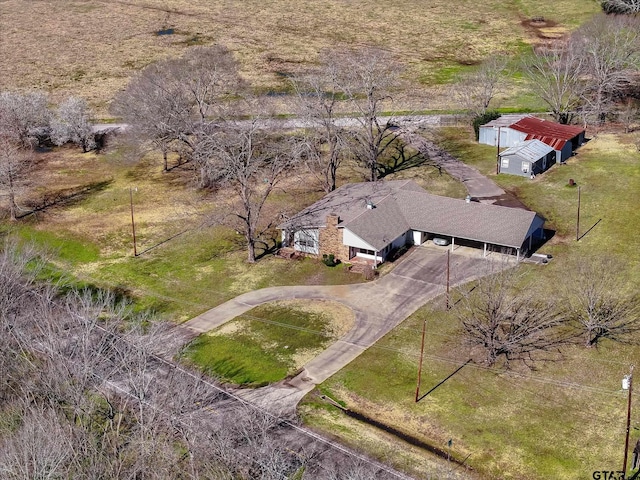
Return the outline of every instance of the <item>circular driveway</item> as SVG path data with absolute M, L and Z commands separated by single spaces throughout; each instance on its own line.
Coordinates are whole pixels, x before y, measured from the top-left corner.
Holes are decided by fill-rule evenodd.
M 305 365 L 302 372 L 294 378 L 271 386 L 251 390 L 243 389 L 236 392 L 247 400 L 280 410 L 294 408 L 302 396 L 345 366 L 424 304 L 446 291 L 447 248 L 419 246 L 411 250 L 391 272 L 378 280 L 369 283 L 337 286 L 291 286 L 267 288 L 245 293 L 206 312 L 178 327 L 184 333 L 182 338 L 192 338 L 199 334 L 212 330 L 260 304 L 277 300 L 296 299 L 329 299 L 343 303 L 354 311 L 356 320 L 350 331 Z M 476 250 L 460 249 L 463 254 L 453 253 L 450 257 L 450 283 L 452 287 L 477 278 L 488 270 L 482 267 L 486 262 Z

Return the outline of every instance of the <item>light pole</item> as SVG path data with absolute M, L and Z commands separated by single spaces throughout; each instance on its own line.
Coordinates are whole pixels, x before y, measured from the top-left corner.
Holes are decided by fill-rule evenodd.
M 628 453 L 629 439 L 630 427 L 631 409 L 632 387 L 632 376 L 634 365 L 631 365 L 629 375 L 625 376 L 622 381 L 622 388 L 628 390 L 628 406 L 627 413 L 626 434 L 624 455 L 623 468 L 623 478 L 626 478 L 627 465 Z
M 497 144 L 496 165 L 496 175 L 500 173 L 500 135 L 501 131 L 500 128 L 502 127 L 498 127 L 497 138 Z
M 131 186 L 129 190 L 130 196 L 130 205 L 131 219 L 132 231 L 133 241 L 134 257 L 137 257 L 136 236 L 135 231 L 134 213 L 133 200 L 132 192 L 133 194 L 133 189 Z M 137 191 L 137 186 L 135 190 Z
M 578 186 L 578 197 L 577 210 L 576 231 L 576 241 L 579 241 L 580 237 L 579 238 L 580 222 L 580 215 L 581 197 L 581 193 L 580 186 Z
M 419 364 L 415 400 L 416 404 L 419 400 L 419 395 L 421 380 L 421 375 L 423 360 L 424 347 L 425 339 L 426 323 L 426 319 L 423 319 L 422 337 L 421 344 L 421 348 Z

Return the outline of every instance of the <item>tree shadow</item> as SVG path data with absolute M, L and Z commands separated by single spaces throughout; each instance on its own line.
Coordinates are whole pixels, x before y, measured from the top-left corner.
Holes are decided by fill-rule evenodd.
M 394 147 L 386 163 L 380 163 L 376 166 L 378 179 L 381 179 L 391 174 L 426 165 L 437 167 L 441 171 L 440 167 L 433 164 L 428 157 L 418 151 L 411 151 L 409 146 L 399 139 L 397 137 L 394 141 Z
M 70 206 L 81 202 L 91 195 L 95 193 L 103 191 L 113 183 L 113 179 L 95 182 L 73 189 L 68 189 L 47 194 L 36 204 L 26 206 L 31 209 L 15 217 L 18 219 L 24 218 L 39 212 L 45 211 L 49 208 L 59 206 Z
M 259 240 L 255 243 L 257 247 L 262 249 L 261 253 L 256 255 L 256 261 L 270 255 L 275 255 L 279 247 L 278 241 L 274 238 L 270 238 L 265 240 Z

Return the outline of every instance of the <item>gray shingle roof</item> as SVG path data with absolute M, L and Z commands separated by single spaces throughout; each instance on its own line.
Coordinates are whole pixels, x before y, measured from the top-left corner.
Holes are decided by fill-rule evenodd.
M 496 119 L 492 120 L 481 127 L 509 127 L 516 123 L 524 118 L 531 117 L 531 115 L 527 114 L 505 114 Z
M 409 180 L 396 181 L 370 182 L 346 184 L 327 195 L 317 202 L 306 208 L 277 227 L 281 229 L 296 229 L 325 227 L 327 214 L 335 213 L 339 215 L 342 223 L 349 222 L 366 211 L 366 201 L 376 204 L 391 193 L 402 188 L 424 191 L 421 187 L 414 182 Z
M 324 227 L 327 214 L 334 213 L 340 216 L 340 226 L 349 230 L 378 250 L 382 250 L 389 243 L 410 229 L 459 238 L 515 248 L 519 248 L 527 237 L 537 214 L 528 210 L 484 204 L 429 194 L 412 180 L 348 184 L 341 187 L 279 226 L 279 228 L 290 230 Z M 376 206 L 372 209 L 367 209 L 367 199 Z

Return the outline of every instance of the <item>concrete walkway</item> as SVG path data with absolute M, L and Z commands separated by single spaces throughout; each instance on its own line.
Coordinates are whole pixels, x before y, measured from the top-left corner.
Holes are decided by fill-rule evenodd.
M 462 183 L 468 191 L 469 195 L 483 203 L 498 205 L 529 210 L 522 202 L 513 195 L 503 190 L 490 179 L 483 175 L 475 168 L 464 163 L 451 155 L 430 141 L 412 132 L 412 127 L 403 126 L 399 134 L 403 141 L 419 151 L 428 158 L 437 166 L 443 169 L 450 175 Z
M 504 195 L 505 191 L 496 185 L 494 182 L 483 175 L 475 168 L 467 165 L 438 147 L 432 142 L 414 133 L 402 131 L 399 136 L 404 142 L 416 149 L 443 169 L 450 175 L 461 182 L 465 187 L 471 196 L 479 199 L 497 197 Z
M 303 371 L 294 378 L 271 386 L 255 389 L 238 389 L 235 393 L 249 401 L 278 412 L 293 410 L 303 396 L 349 363 L 428 301 L 446 291 L 446 247 L 427 247 L 421 246 L 414 249 L 387 275 L 376 281 L 364 284 L 333 286 L 299 286 L 267 288 L 246 293 L 212 309 L 176 328 L 180 343 L 220 326 L 260 304 L 277 300 L 292 299 L 327 299 L 340 302 L 352 309 L 355 314 L 355 324 L 349 332 L 304 366 Z M 473 250 L 466 251 L 462 248 L 451 256 L 451 285 L 461 284 L 476 278 L 486 271 L 483 267 L 485 261 Z

